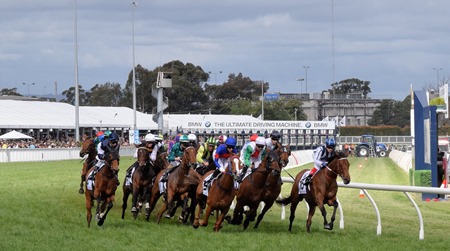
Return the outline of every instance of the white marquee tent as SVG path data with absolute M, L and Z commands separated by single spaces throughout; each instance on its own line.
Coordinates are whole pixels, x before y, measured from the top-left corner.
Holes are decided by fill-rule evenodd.
M 0 139 L 33 139 L 33 138 L 29 136 L 22 133 L 18 132 L 14 130 L 0 136 Z

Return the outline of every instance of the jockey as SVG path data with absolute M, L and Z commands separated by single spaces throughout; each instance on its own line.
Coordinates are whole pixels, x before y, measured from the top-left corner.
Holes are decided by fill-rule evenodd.
M 270 135 L 270 137 L 266 139 L 266 145 L 267 149 L 271 151 L 276 149 L 277 144 L 278 144 L 281 137 L 281 135 L 278 131 L 274 130 Z
M 188 136 L 189 141 L 190 145 L 191 146 L 192 146 L 197 149 L 197 136 L 195 134 L 191 133 Z
M 320 146 L 315 149 L 313 155 L 314 164 L 314 168 L 310 171 L 309 175 L 303 180 L 303 184 L 306 185 L 310 183 L 312 178 L 316 172 L 327 166 L 328 164 L 327 160 L 335 155 L 335 140 L 331 138 L 327 138 L 325 142 L 325 145 Z
M 210 169 L 209 165 L 210 163 L 214 164 L 214 158 L 213 160 L 214 155 L 213 155 L 216 148 L 217 141 L 214 137 L 210 137 L 206 142 L 200 145 L 197 152 L 196 159 L 198 163 L 199 166 L 204 167 L 206 168 L 204 169 Z
M 98 131 L 94 140 L 95 149 L 97 149 L 98 146 L 101 141 L 103 141 L 104 137 L 104 132 L 100 131 L 99 132 Z
M 156 140 L 154 135 L 150 133 L 144 137 L 144 141 L 140 144 L 147 148 L 149 156 L 150 156 L 150 161 L 155 161 L 157 156 L 158 149 L 158 145 L 156 144 Z M 134 168 L 138 167 L 138 162 L 136 161 L 133 165 L 128 168 L 126 172 L 126 177 L 130 178 Z M 138 148 L 136 148 L 134 155 L 135 160 L 138 156 Z
M 219 145 L 224 144 L 227 139 L 227 136 L 223 135 L 219 136 L 217 144 L 217 146 L 221 146 Z
M 214 161 L 216 166 L 216 169 L 209 179 L 205 179 L 204 183 L 204 187 L 208 187 L 212 181 L 213 180 L 222 172 L 225 172 L 227 167 L 232 164 L 230 162 L 230 157 L 233 155 L 237 154 L 237 151 L 236 146 L 237 142 L 235 138 L 230 137 L 226 139 L 225 144 L 223 144 L 219 145 L 215 151 L 214 157 Z
M 245 145 L 242 149 L 240 153 L 240 159 L 243 164 L 243 168 L 237 181 L 240 183 L 245 175 L 249 167 L 252 167 L 252 169 L 257 168 L 260 164 L 261 163 L 263 158 L 266 153 L 265 149 L 266 143 L 265 139 L 262 137 L 258 137 L 254 142 L 250 142 Z
M 111 135 L 112 132 L 108 130 L 104 132 L 104 137 L 107 138 Z
M 168 159 L 169 163 L 170 163 L 168 167 L 166 168 L 167 170 L 164 174 L 161 179 L 161 182 L 167 182 L 168 176 L 174 169 L 180 165 L 182 157 L 186 148 L 190 146 L 188 136 L 184 135 L 183 134 L 180 138 L 180 142 L 176 143 L 172 148 L 169 154 Z
M 159 134 L 154 136 L 156 141 L 156 144 L 158 147 L 156 150 L 164 151 L 165 147 L 164 146 L 164 136 L 161 134 Z M 156 153 L 155 155 L 155 161 L 156 159 Z
M 105 139 L 98 145 L 97 150 L 97 156 L 96 158 L 98 161 L 95 166 L 95 173 L 99 170 L 105 165 L 104 157 L 105 153 L 106 155 L 111 149 L 119 151 L 120 147 L 119 143 L 118 145 L 119 137 L 116 133 L 110 133 L 108 139 Z M 120 185 L 120 183 L 116 174 L 117 181 L 117 185 Z

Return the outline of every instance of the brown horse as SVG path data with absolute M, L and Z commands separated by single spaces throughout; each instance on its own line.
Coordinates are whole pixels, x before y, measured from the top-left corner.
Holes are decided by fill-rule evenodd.
M 198 205 L 198 210 L 193 225 L 194 228 L 198 228 L 199 225 L 204 226 L 208 226 L 208 220 L 212 212 L 216 209 L 216 222 L 214 227 L 214 231 L 218 232 L 222 227 L 225 216 L 228 212 L 235 196 L 236 190 L 234 184 L 237 173 L 237 169 L 240 167 L 241 163 L 238 156 L 232 156 L 230 159 L 230 166 L 228 166 L 226 172 L 220 175 L 210 186 L 207 198 L 203 193 L 203 181 L 213 172 L 211 171 L 204 176 L 197 188 L 197 192 L 196 196 Z M 208 207 L 204 215 L 204 219 L 199 221 L 200 215 L 207 203 Z
M 193 169 L 196 163 L 196 149 L 191 146 L 185 149 L 182 158 L 181 162 L 180 167 L 177 168 L 169 175 L 167 183 L 166 199 L 163 204 L 157 216 L 157 222 L 159 223 L 163 213 L 167 210 L 168 212 L 165 217 L 170 219 L 173 215 L 175 207 L 175 201 L 180 200 L 184 200 L 187 195 L 191 198 L 191 206 L 190 211 L 195 210 L 196 203 L 195 192 L 201 178 L 201 176 Z M 186 203 L 182 211 L 185 212 L 186 210 Z M 152 190 L 152 197 L 155 195 Z M 192 215 L 191 221 L 194 220 Z
M 289 145 L 285 146 L 282 146 L 281 143 L 277 143 L 277 146 L 275 151 L 278 153 L 279 157 L 279 163 L 281 168 L 282 168 L 286 167 L 289 162 L 289 157 L 291 154 L 290 146 Z
M 327 168 L 325 168 L 315 174 L 309 187 L 306 194 L 299 194 L 299 184 L 301 181 L 303 174 L 310 169 L 302 170 L 296 177 L 289 197 L 277 201 L 277 203 L 285 205 L 291 203 L 291 207 L 289 231 L 291 231 L 293 222 L 295 217 L 295 211 L 299 202 L 305 198 L 309 206 L 309 211 L 306 224 L 307 232 L 310 232 L 310 227 L 312 222 L 312 218 L 315 212 L 316 207 L 319 207 L 324 220 L 324 228 L 332 231 L 335 218 L 336 210 L 339 204 L 336 199 L 338 188 L 336 179 L 339 175 L 345 184 L 348 184 L 351 180 L 349 172 L 349 167 L 350 165 L 344 153 L 342 152 L 337 152 L 334 159 L 330 163 Z M 329 224 L 326 217 L 327 215 L 324 205 L 325 204 L 333 207 L 333 212 Z
M 258 221 L 254 228 L 256 228 L 266 212 L 270 209 L 281 190 L 281 181 L 280 174 L 281 170 L 279 162 L 279 154 L 275 151 L 269 151 L 259 166 L 248 176 L 244 179 L 237 194 L 237 203 L 233 215 L 232 224 L 241 224 L 242 220 L 243 220 L 244 206 L 248 206 L 250 209 L 246 214 L 246 218 L 243 226 L 245 230 L 248 226 L 250 221 L 255 221 L 258 206 L 261 201 L 265 202 L 264 208 L 258 217 Z
M 86 199 L 87 219 L 88 226 L 89 228 L 92 218 L 92 214 L 91 210 L 93 201 L 95 198 L 97 201 L 97 205 L 96 216 L 98 221 L 97 225 L 102 226 L 110 209 L 113 207 L 113 203 L 115 199 L 115 192 L 117 188 L 117 180 L 116 175 L 119 170 L 119 164 L 120 158 L 118 149 L 111 149 L 109 152 L 105 153 L 104 160 L 105 158 L 105 164 L 98 172 L 95 176 L 94 182 L 94 186 L 92 190 L 88 190 L 88 182 L 86 179 L 86 191 L 85 195 Z M 94 166 L 90 171 L 95 168 Z
M 149 150 L 145 147 L 139 147 L 137 153 L 137 157 L 136 166 L 131 178 L 132 180 L 131 184 L 127 180 L 126 176 L 123 186 L 123 194 L 122 215 L 122 219 L 124 219 L 125 212 L 127 205 L 128 198 L 131 193 L 133 194 L 132 199 L 132 207 L 131 211 L 133 215 L 134 219 L 136 219 L 138 214 L 141 209 L 143 204 L 149 202 L 148 200 L 153 179 L 160 170 L 154 164 L 150 162 Z
M 95 148 L 94 139 L 92 138 L 86 138 L 83 142 L 81 146 L 81 149 L 79 155 L 82 158 L 87 155 L 87 158 L 84 160 L 83 165 L 81 172 L 81 180 L 80 184 L 79 193 L 82 194 L 84 193 L 84 180 L 85 182 L 87 172 L 95 163 L 97 152 Z

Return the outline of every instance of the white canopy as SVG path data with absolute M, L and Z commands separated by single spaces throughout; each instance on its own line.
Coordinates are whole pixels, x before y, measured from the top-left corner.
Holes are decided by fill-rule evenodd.
M 14 130 L 13 130 L 9 132 L 0 136 L 0 139 L 33 139 L 33 138 L 29 136 L 22 133 L 18 132 Z

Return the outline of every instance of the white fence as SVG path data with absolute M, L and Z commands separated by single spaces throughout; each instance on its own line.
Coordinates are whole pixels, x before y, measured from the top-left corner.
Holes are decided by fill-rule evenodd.
M 80 148 L 43 148 L 29 149 L 25 148 L 21 149 L 20 148 L 16 149 L 0 149 L 0 163 L 11 162 L 20 162 L 43 161 L 54 161 L 61 160 L 80 159 L 79 154 Z M 135 149 L 134 147 L 121 147 L 120 152 L 120 156 L 133 156 Z

